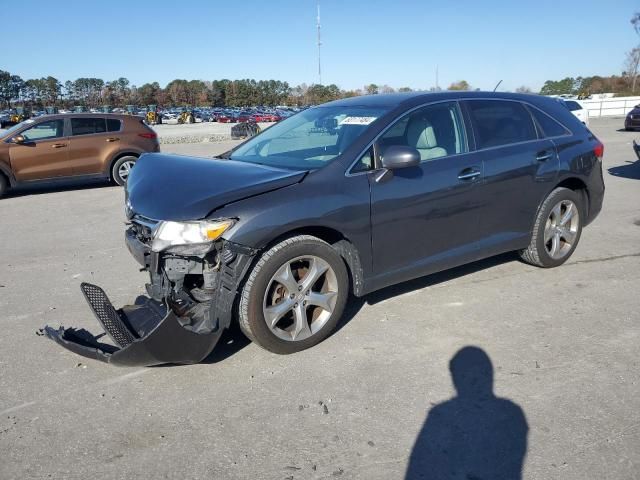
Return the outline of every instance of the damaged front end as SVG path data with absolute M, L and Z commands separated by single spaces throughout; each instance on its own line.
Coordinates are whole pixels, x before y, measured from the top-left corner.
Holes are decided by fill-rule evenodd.
M 213 350 L 223 332 L 231 323 L 233 308 L 239 286 L 256 252 L 252 249 L 221 239 L 202 245 L 183 245 L 171 247 L 159 252 L 150 248 L 158 222 L 135 216 L 125 234 L 126 243 L 130 252 L 150 275 L 150 282 L 146 286 L 148 296 L 138 297 L 134 304 L 115 309 L 102 288 L 86 283 L 81 284 L 82 292 L 105 333 L 94 335 L 83 329 L 44 326 L 41 333 L 65 348 L 83 356 L 121 366 L 149 366 L 167 363 L 180 364 L 191 364 L 200 362 Z M 114 345 L 99 341 L 106 334 Z

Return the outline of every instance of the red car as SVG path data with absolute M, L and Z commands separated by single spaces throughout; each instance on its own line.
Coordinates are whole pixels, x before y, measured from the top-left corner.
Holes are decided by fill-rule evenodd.
M 260 122 L 264 122 L 263 116 L 264 115 L 255 113 L 257 114 L 246 112 L 244 112 L 240 114 L 238 118 L 238 122 L 242 123 L 250 121 L 253 121 L 257 123 Z
M 234 123 L 238 121 L 237 117 L 232 116 L 234 115 L 226 114 L 221 114 L 216 116 L 216 121 L 220 123 Z
M 263 121 L 266 122 L 279 122 L 283 118 L 276 114 L 263 114 Z

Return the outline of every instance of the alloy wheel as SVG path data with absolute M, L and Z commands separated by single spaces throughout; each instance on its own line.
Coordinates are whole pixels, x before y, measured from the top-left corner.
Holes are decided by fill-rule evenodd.
M 263 312 L 265 321 L 271 332 L 281 339 L 288 341 L 299 341 L 307 339 L 322 329 L 331 316 L 335 308 L 338 295 L 338 283 L 336 275 L 328 262 L 316 256 L 301 256 L 288 261 L 277 270 L 268 283 L 263 302 Z
M 125 161 L 119 166 L 118 170 L 118 174 L 123 181 L 126 181 L 135 163 L 134 161 Z
M 549 256 L 555 260 L 560 260 L 570 253 L 576 241 L 578 233 L 580 218 L 576 204 L 570 200 L 562 200 L 553 207 L 545 224 L 544 237 L 544 242 L 545 248 Z

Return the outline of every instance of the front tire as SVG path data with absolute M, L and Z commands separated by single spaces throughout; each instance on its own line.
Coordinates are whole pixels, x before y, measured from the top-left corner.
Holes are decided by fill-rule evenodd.
M 327 243 L 313 236 L 299 235 L 285 240 L 275 245 L 263 254 L 253 268 L 243 288 L 239 304 L 239 325 L 248 338 L 269 351 L 280 354 L 290 354 L 312 347 L 328 337 L 335 328 L 344 311 L 349 293 L 349 281 L 346 266 L 339 254 Z
M 137 157 L 133 156 L 125 156 L 118 159 L 114 164 L 112 168 L 111 176 L 114 183 L 121 186 L 125 185 L 131 170 L 137 161 Z
M 560 266 L 570 258 L 578 244 L 581 234 L 584 209 L 581 195 L 572 190 L 560 187 L 552 191 L 540 207 L 533 229 L 530 245 L 525 249 L 519 252 L 521 258 L 529 264 L 545 268 Z
M 4 175 L 0 173 L 0 197 L 4 196 L 8 190 L 9 188 L 9 184 L 8 180 Z

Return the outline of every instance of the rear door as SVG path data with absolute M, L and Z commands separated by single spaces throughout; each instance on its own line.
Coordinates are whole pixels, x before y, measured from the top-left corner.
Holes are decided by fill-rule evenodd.
M 119 131 L 108 131 L 113 129 L 109 122 L 113 120 L 98 116 L 82 116 L 70 117 L 71 134 L 70 138 L 69 159 L 72 166 L 73 175 L 85 175 L 105 173 L 106 169 L 104 161 L 117 151 L 120 140 Z M 122 124 L 118 119 L 118 128 Z
M 482 206 L 483 216 L 478 231 L 483 240 L 481 247 L 488 255 L 522 247 L 528 243 L 535 215 L 545 195 L 558 174 L 559 164 L 558 156 L 553 142 L 540 136 L 530 112 L 522 102 L 510 100 L 478 99 L 463 102 L 473 125 L 477 156 L 484 166 L 484 179 L 482 187 Z
M 394 171 L 391 179 L 380 181 L 377 171 L 370 173 L 373 266 L 381 284 L 388 284 L 472 260 L 475 256 L 480 212 L 478 188 L 483 176 L 482 160 L 468 150 L 464 125 L 458 103 L 453 101 L 428 105 L 409 113 L 395 123 L 376 143 L 376 149 L 383 157 L 385 148 L 392 145 L 403 145 L 418 149 L 422 160 L 419 166 Z
M 25 138 L 25 142 L 21 144 L 11 143 L 9 149 L 10 163 L 17 181 L 27 181 L 52 178 L 71 175 L 71 169 L 68 158 L 69 142 L 64 130 L 64 119 L 52 119 L 35 123 L 30 127 L 17 133 Z

